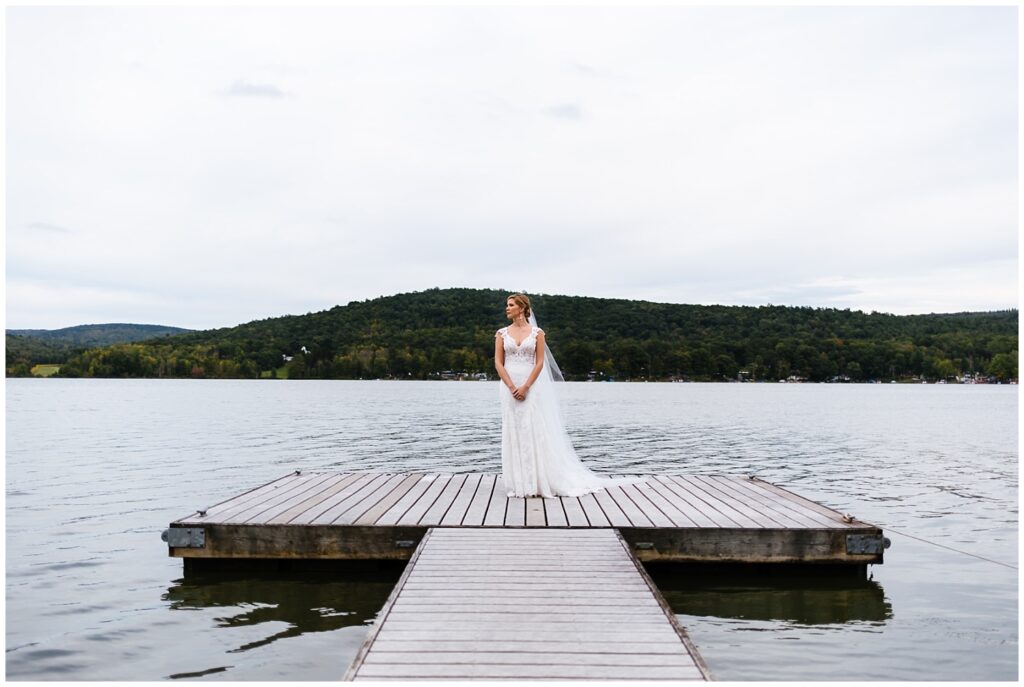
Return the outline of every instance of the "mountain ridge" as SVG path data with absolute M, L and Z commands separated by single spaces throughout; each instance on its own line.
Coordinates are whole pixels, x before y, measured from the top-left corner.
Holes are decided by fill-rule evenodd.
M 141 340 L 167 334 L 178 334 L 193 331 L 189 329 L 164 325 L 129 323 L 114 323 L 83 324 L 55 329 L 5 329 L 7 335 L 81 344 L 103 345 Z

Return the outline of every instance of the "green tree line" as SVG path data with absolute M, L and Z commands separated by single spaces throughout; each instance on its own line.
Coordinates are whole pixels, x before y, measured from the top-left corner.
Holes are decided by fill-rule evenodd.
M 776 380 L 796 376 L 812 381 L 846 380 L 941 379 L 971 374 L 1003 380 L 1017 379 L 1017 311 L 902 316 L 823 308 L 776 306 L 702 306 L 549 295 L 530 295 L 566 378 L 730 380 L 742 376 L 756 380 Z M 60 376 L 252 378 L 286 375 L 293 379 L 433 379 L 447 372 L 493 375 L 494 331 L 504 325 L 504 291 L 469 289 L 435 289 L 351 303 L 320 312 L 261 320 L 234 327 L 90 349 L 71 355 L 61 367 Z

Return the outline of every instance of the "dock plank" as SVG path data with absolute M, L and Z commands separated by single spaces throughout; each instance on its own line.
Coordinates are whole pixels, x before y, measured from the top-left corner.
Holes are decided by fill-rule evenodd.
M 841 527 L 848 528 L 865 524 L 858 521 L 847 523 L 843 518 L 843 514 L 822 504 L 818 503 L 778 486 L 759 479 L 751 480 L 752 485 L 800 506 L 818 513 L 824 516 L 831 522 L 833 527 Z
M 475 600 L 482 601 L 501 598 L 511 602 L 523 599 L 548 599 L 554 602 L 590 603 L 600 601 L 611 603 L 621 602 L 626 603 L 632 603 L 646 599 L 642 587 L 632 592 L 620 590 L 598 590 L 587 592 L 576 590 L 571 598 L 567 599 L 560 589 L 544 592 L 535 588 L 523 589 L 507 589 L 501 597 L 497 597 L 487 592 L 474 592 L 466 590 L 457 591 L 445 588 L 435 591 L 423 590 L 415 596 L 415 603 L 426 603 L 433 599 L 453 600 L 458 599 L 469 601 Z
M 323 476 L 317 473 L 301 474 L 292 473 L 261 487 L 249 491 L 237 497 L 225 500 L 219 504 L 206 509 L 206 514 L 201 516 L 196 514 L 183 519 L 191 524 L 201 524 L 209 522 L 226 522 L 231 520 L 236 514 L 272 499 L 278 495 L 294 491 L 296 487 L 313 480 L 320 480 Z
M 699 483 L 694 483 L 690 475 L 674 475 L 669 478 L 700 502 L 707 505 L 711 509 L 727 516 L 740 527 L 765 527 L 764 523 L 756 516 L 752 516 L 740 509 L 736 509 L 730 501 L 721 499 L 704 485 Z
M 357 518 L 354 524 L 359 525 L 373 525 L 397 503 L 413 490 L 423 477 L 423 473 L 414 473 L 407 476 L 384 497 L 376 504 Z
M 722 529 L 743 527 L 738 518 L 736 519 L 716 508 L 713 502 L 707 502 L 707 495 L 702 493 L 696 494 L 691 491 L 687 485 L 676 480 L 674 475 L 661 475 L 655 479 L 676 495 L 679 499 L 693 507 L 706 519 L 713 523 L 713 527 Z
M 611 498 L 627 517 L 632 527 L 653 527 L 653 524 L 647 516 L 639 509 L 622 487 L 618 486 L 614 486 L 605 490 Z
M 357 679 L 380 677 L 395 677 L 403 679 L 510 679 L 533 680 L 556 679 L 583 679 L 630 680 L 648 679 L 703 680 L 698 671 L 677 667 L 617 666 L 578 666 L 533 664 L 511 665 L 477 664 L 469 663 L 450 665 L 418 664 L 402 664 L 398 665 L 372 663 L 362 668 Z
M 585 548 L 573 548 L 568 551 L 565 547 L 559 548 L 533 548 L 515 553 L 481 551 L 480 555 L 474 556 L 455 548 L 449 549 L 439 548 L 433 549 L 424 556 L 423 560 L 439 560 L 444 561 L 453 560 L 499 562 L 511 562 L 515 561 L 530 562 L 538 562 L 542 561 L 568 563 L 577 562 L 594 563 L 600 561 L 618 560 L 619 559 L 597 549 Z
M 377 519 L 373 524 L 377 526 L 382 526 L 396 525 L 402 517 L 425 493 L 441 475 L 434 473 L 430 473 L 422 476 L 418 482 L 390 508 Z
M 795 504 L 783 500 L 773 499 L 762 491 L 751 485 L 747 484 L 748 480 L 742 479 L 733 479 L 722 476 L 708 476 L 703 478 L 712 481 L 723 491 L 728 490 L 740 497 L 745 498 L 767 512 L 771 512 L 776 514 L 775 520 L 793 528 L 810 528 L 827 527 L 831 525 L 828 519 L 811 511 L 803 511 Z
M 509 643 L 498 640 L 429 640 L 393 639 L 379 637 L 375 643 L 378 650 L 388 652 L 408 651 L 413 652 L 453 652 L 468 653 L 493 650 L 497 647 L 507 647 Z M 587 650 L 602 654 L 664 654 L 673 655 L 677 653 L 675 638 L 670 642 L 588 642 Z M 521 638 L 519 642 L 519 650 L 526 652 L 537 651 L 545 651 L 557 653 L 569 652 L 578 647 L 578 643 L 571 641 L 534 641 L 529 638 Z
M 307 511 L 315 507 L 360 477 L 356 473 L 347 475 L 338 475 L 327 481 L 322 483 L 310 493 L 309 497 L 274 516 L 265 521 L 270 524 L 286 524 Z
M 544 506 L 544 499 L 540 497 L 531 497 L 526 499 L 526 527 L 546 527 L 547 523 Z
M 500 651 L 500 645 L 479 646 L 470 651 L 435 651 L 431 650 L 407 651 L 397 650 L 383 651 L 378 648 L 363 665 L 370 665 L 375 663 L 388 664 L 416 663 L 429 664 L 452 664 L 465 663 L 469 660 L 478 663 L 497 665 L 503 664 L 516 665 L 521 664 L 546 665 L 639 666 L 692 666 L 690 658 L 671 653 L 611 654 L 599 654 L 592 652 L 575 652 L 569 649 L 560 652 L 552 651 L 514 651 L 511 646 L 505 651 Z
M 689 517 L 672 502 L 663 495 L 656 487 L 652 479 L 650 481 L 635 487 L 637 491 L 659 511 L 665 515 L 672 527 L 693 527 L 697 526 L 696 522 Z
M 602 629 L 578 630 L 572 627 L 535 630 L 525 635 L 520 628 L 500 627 L 481 628 L 453 627 L 437 627 L 426 629 L 399 629 L 389 626 L 379 631 L 378 640 L 399 641 L 449 641 L 526 642 L 526 641 L 588 643 L 634 642 L 646 644 L 671 644 L 678 651 L 679 638 L 673 630 L 667 627 L 656 630 L 621 630 L 608 625 Z
M 428 526 L 439 525 L 444 517 L 454 504 L 457 497 L 468 478 L 468 474 L 457 474 L 453 475 L 432 506 L 427 510 L 416 524 Z
M 351 523 L 355 516 L 365 511 L 380 498 L 382 493 L 390 491 L 390 487 L 404 480 L 404 475 L 398 474 L 388 474 L 371 481 L 365 482 L 357 487 L 347 490 L 343 488 L 334 491 L 329 498 L 323 499 L 316 505 L 320 512 L 309 521 L 313 524 L 340 525 L 347 525 Z
M 718 476 L 720 480 L 727 481 L 735 489 L 748 490 L 754 494 L 753 498 L 758 499 L 765 503 L 769 503 L 775 508 L 791 514 L 797 519 L 810 524 L 804 525 L 813 528 L 829 528 L 850 527 L 847 523 L 843 522 L 841 514 L 834 512 L 830 515 L 824 515 L 797 502 L 779 496 L 765 489 L 755 480 L 744 477 Z
M 661 496 L 669 504 L 697 527 L 717 527 L 716 523 L 701 511 L 659 479 L 653 477 L 647 482 L 651 491 Z
M 538 543 L 543 544 L 557 539 L 590 540 L 601 543 L 603 533 L 598 530 L 583 528 L 581 529 L 562 529 L 550 531 L 543 541 Z M 477 529 L 461 529 L 457 531 L 447 528 L 436 530 L 435 539 L 448 537 L 453 541 L 462 541 L 466 537 L 475 537 L 487 539 L 493 539 L 491 531 Z M 504 532 L 503 537 L 519 537 L 532 541 L 537 540 L 528 530 L 516 529 Z
M 499 581 L 503 579 L 500 575 L 506 572 L 542 572 L 551 573 L 551 581 L 556 575 L 564 573 L 563 579 L 574 579 L 568 573 L 576 573 L 577 578 L 586 579 L 585 572 L 590 570 L 606 572 L 623 571 L 629 574 L 630 570 L 614 561 L 578 561 L 574 569 L 572 562 L 518 562 L 511 560 L 491 561 L 475 564 L 469 564 L 463 558 L 457 561 L 465 571 L 473 575 L 454 575 L 448 578 L 454 581 L 468 577 L 477 582 L 484 582 L 493 577 Z M 445 563 L 425 560 L 420 570 L 423 571 L 421 579 L 426 580 L 430 571 L 451 569 Z M 494 571 L 494 575 L 488 576 L 489 571 Z M 579 570 L 585 566 L 587 570 Z
M 205 508 L 206 515 L 201 515 L 196 510 L 193 514 L 181 519 L 192 523 L 200 523 L 206 521 L 218 521 L 226 512 L 243 504 L 256 500 L 262 500 L 269 493 L 279 490 L 302 477 L 301 472 L 293 472 L 266 484 L 255 487 L 244 492 L 230 497 Z
M 322 474 L 318 480 L 311 481 L 303 486 L 302 490 L 291 493 L 287 498 L 279 500 L 273 505 L 262 509 L 248 516 L 245 522 L 250 523 L 270 523 L 280 515 L 294 507 L 297 501 L 300 503 L 310 498 L 315 498 L 338 481 L 337 476 L 329 474 Z M 241 520 L 240 516 L 236 516 L 236 520 Z M 269 501 L 263 504 L 269 505 Z
M 506 492 L 506 487 L 501 476 L 497 476 L 494 488 L 492 492 L 491 499 L 488 505 L 483 524 L 488 527 L 501 527 L 505 525 L 506 518 L 508 499 Z
M 306 509 L 292 517 L 288 524 L 297 525 L 308 525 L 314 523 L 317 517 L 337 503 L 346 499 L 351 495 L 358 492 L 367 485 L 379 480 L 382 475 L 375 473 L 354 473 L 357 479 L 347 481 L 339 490 L 334 490 L 324 499 L 318 501 L 313 507 Z
M 414 618 L 417 614 L 426 614 L 443 621 L 447 617 L 458 620 L 466 619 L 468 614 L 477 619 L 485 620 L 492 616 L 503 616 L 511 620 L 525 614 L 533 617 L 549 614 L 555 617 L 564 616 L 589 621 L 595 616 L 613 615 L 620 616 L 635 616 L 642 619 L 649 618 L 650 613 L 660 611 L 660 607 L 652 600 L 648 603 L 639 604 L 634 601 L 626 603 L 608 603 L 596 604 L 591 600 L 579 603 L 554 603 L 549 599 L 532 603 L 526 602 L 499 604 L 465 600 L 456 597 L 454 603 L 413 603 L 409 601 L 403 601 L 403 611 L 393 611 L 393 618 L 399 618 L 404 613 Z
M 382 473 L 369 480 L 356 482 L 332 497 L 319 507 L 320 512 L 308 522 L 312 525 L 333 525 L 335 521 L 350 509 L 365 502 L 367 498 L 396 479 L 401 479 L 402 475 L 393 475 L 389 473 Z
M 799 524 L 782 517 L 763 508 L 747 496 L 741 497 L 721 485 L 702 476 L 684 476 L 679 478 L 702 490 L 712 498 L 748 518 L 760 527 L 788 527 L 799 526 Z
M 422 495 L 415 503 L 413 503 L 397 522 L 398 525 L 417 525 L 451 481 L 454 475 L 448 475 L 442 474 L 437 476 Z
M 508 497 L 504 525 L 507 527 L 524 527 L 526 522 L 525 514 L 526 508 L 526 499 L 521 497 Z
M 564 511 L 566 515 L 569 527 L 576 528 L 585 528 L 590 526 L 589 521 L 581 504 L 577 497 L 560 497 Z
M 590 493 L 579 497 L 579 502 L 585 513 L 588 521 L 591 527 L 606 527 L 610 526 L 610 522 L 603 510 L 601 506 L 595 498 L 594 494 Z
M 461 524 L 464 527 L 476 527 L 483 526 L 486 512 L 494 491 L 497 476 L 492 474 L 482 474 L 480 482 L 475 494 L 468 508 Z
M 394 491 L 408 480 L 405 474 L 396 474 L 382 484 L 378 485 L 375 489 L 368 491 L 360 498 L 352 503 L 332 521 L 332 525 L 351 525 L 358 521 L 369 511 L 374 508 L 380 503 L 391 498 Z
M 601 507 L 602 511 L 605 515 L 611 525 L 615 527 L 630 527 L 631 523 L 621 509 L 604 489 L 594 494 L 595 499 Z
M 548 497 L 543 499 L 546 520 L 548 527 L 568 527 L 568 521 L 561 500 L 556 497 Z
M 624 494 L 626 494 L 649 521 L 653 527 L 675 527 L 675 523 L 655 504 L 653 500 L 647 497 L 647 492 L 641 489 L 636 485 L 623 485 L 621 488 Z
M 330 479 L 331 475 L 322 473 L 310 474 L 306 480 L 298 481 L 274 494 L 262 500 L 250 503 L 247 507 L 234 513 L 225 519 L 230 522 L 242 523 L 261 522 L 266 517 L 274 515 L 282 508 L 286 508 L 297 499 L 303 499 L 310 489 Z
M 426 565 L 418 574 L 418 579 L 425 580 L 434 577 L 442 578 L 456 584 L 459 580 L 480 581 L 485 581 L 489 580 L 502 581 L 507 578 L 508 572 L 501 570 L 500 567 L 490 571 L 479 569 L 471 571 L 446 568 L 437 569 Z M 568 569 L 564 570 L 551 570 L 544 573 L 545 581 L 552 582 L 561 580 L 570 581 L 585 581 L 590 579 L 589 570 Z M 623 572 L 602 571 L 602 577 L 610 579 L 615 578 L 615 581 L 632 579 L 632 570 Z
M 560 613 L 555 609 L 520 613 L 506 612 L 487 612 L 472 610 L 463 613 L 449 612 L 434 612 L 414 610 L 392 610 L 388 622 L 425 623 L 428 627 L 452 623 L 461 625 L 489 627 L 498 624 L 505 626 L 540 626 L 557 628 L 565 624 L 587 627 L 588 623 L 597 626 L 609 623 L 616 623 L 622 629 L 647 627 L 652 621 L 652 613 L 620 612 L 607 612 L 602 609 L 598 611 L 586 612 L 576 609 Z
M 467 476 L 454 500 L 451 506 L 440 521 L 441 526 L 462 526 L 470 506 L 482 481 L 483 474 L 475 473 Z
M 455 603 L 457 608 L 471 608 L 484 611 L 497 612 L 508 610 L 540 612 L 550 608 L 563 609 L 595 608 L 616 609 L 639 609 L 658 608 L 657 603 L 647 597 L 636 595 L 625 597 L 614 595 L 577 597 L 575 594 L 567 598 L 559 598 L 553 595 L 533 597 L 515 597 L 497 600 L 484 594 L 474 596 L 452 593 L 447 596 L 416 594 L 402 601 L 407 607 L 419 609 L 428 608 L 452 608 Z

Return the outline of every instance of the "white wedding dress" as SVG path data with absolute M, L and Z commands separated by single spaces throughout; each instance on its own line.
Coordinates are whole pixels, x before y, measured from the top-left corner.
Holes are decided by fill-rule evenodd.
M 548 369 L 542 369 L 523 402 L 515 399 L 504 383 L 499 383 L 502 419 L 502 475 L 508 496 L 522 497 L 531 496 L 579 496 L 619 484 L 635 484 L 646 480 L 631 478 L 608 478 L 595 474 L 583 465 L 572 446 L 561 419 L 552 379 Z M 527 380 L 535 365 L 538 334 L 542 331 L 534 325 L 529 335 L 518 344 L 505 327 L 497 331 L 504 343 L 504 366 L 514 384 L 518 386 Z

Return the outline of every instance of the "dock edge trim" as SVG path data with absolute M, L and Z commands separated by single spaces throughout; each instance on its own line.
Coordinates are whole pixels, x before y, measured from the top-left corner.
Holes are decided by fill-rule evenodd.
M 621 545 L 657 601 L 668 620 L 706 681 L 714 681 L 711 671 L 689 636 L 685 628 L 678 620 L 675 614 L 642 564 L 635 556 L 630 545 L 626 542 L 618 528 L 612 528 Z
M 409 560 L 401 576 L 395 585 L 381 610 L 377 615 L 374 624 L 342 678 L 346 682 L 353 681 L 377 637 L 412 572 L 419 557 L 435 528 L 431 528 L 426 531 Z

